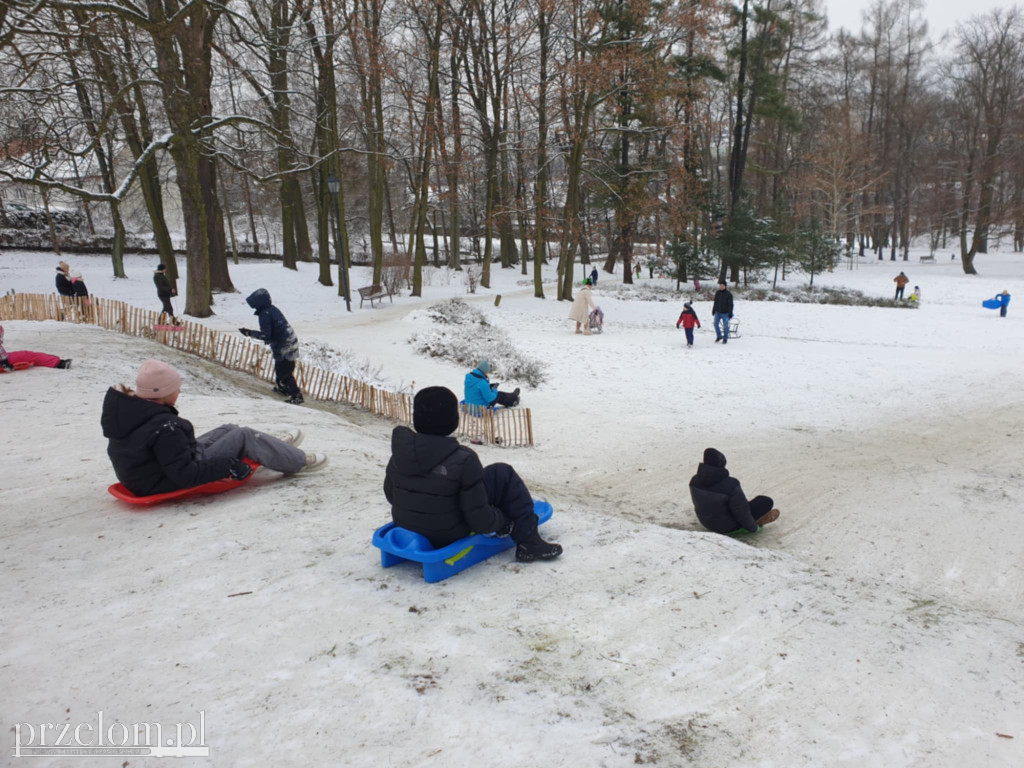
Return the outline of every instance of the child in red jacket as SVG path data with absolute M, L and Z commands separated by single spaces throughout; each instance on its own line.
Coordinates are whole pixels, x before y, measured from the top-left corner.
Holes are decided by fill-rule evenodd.
M 684 309 L 677 322 L 677 330 L 681 323 L 685 330 L 688 348 L 693 347 L 694 335 L 693 328 L 702 326 L 690 302 L 684 304 Z

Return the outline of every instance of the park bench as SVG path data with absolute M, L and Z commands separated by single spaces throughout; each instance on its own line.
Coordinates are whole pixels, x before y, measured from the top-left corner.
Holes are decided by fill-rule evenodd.
M 935 263 L 935 255 L 927 255 L 925 256 L 921 256 L 918 260 L 922 263 L 928 262 Z
M 393 303 L 390 292 L 380 285 L 372 285 L 357 289 L 360 296 L 360 306 L 361 308 L 364 300 L 371 300 L 371 309 L 374 305 L 374 301 L 381 300 L 386 296 Z

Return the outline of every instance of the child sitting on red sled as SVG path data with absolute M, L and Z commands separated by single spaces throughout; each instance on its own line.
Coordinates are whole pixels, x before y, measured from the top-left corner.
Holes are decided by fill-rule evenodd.
M 146 360 L 138 370 L 135 392 L 125 387 L 109 389 L 104 400 L 101 421 L 104 436 L 108 438 L 108 453 L 118 479 L 135 496 L 149 496 L 201 485 L 229 477 L 244 479 L 253 469 L 241 459 L 246 458 L 270 469 L 288 474 L 315 471 L 327 464 L 327 457 L 322 454 L 307 454 L 296 447 L 303 437 L 300 429 L 277 437 L 247 427 L 225 424 L 196 438 L 193 425 L 179 416 L 174 406 L 180 393 L 181 377 L 171 365 L 155 360 Z

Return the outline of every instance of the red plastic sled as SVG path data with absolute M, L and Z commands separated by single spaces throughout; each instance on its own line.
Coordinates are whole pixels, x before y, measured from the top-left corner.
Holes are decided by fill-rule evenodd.
M 249 459 L 242 460 L 252 468 L 251 473 L 245 478 L 241 480 L 230 478 L 223 479 L 192 487 L 155 495 L 145 496 L 137 496 L 130 491 L 121 483 L 114 484 L 108 487 L 108 492 L 116 498 L 127 503 L 144 506 L 149 506 L 169 501 L 182 500 L 200 495 L 217 494 L 234 489 L 246 483 L 256 472 L 261 465 Z
M 12 363 L 15 371 L 23 370 L 28 368 L 33 367 L 34 363 L 25 361 L 21 361 L 16 363 Z M 0 374 L 8 372 L 4 368 L 0 367 Z

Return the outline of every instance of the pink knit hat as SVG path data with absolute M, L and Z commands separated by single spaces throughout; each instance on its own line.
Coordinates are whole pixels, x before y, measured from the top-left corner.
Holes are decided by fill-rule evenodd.
M 138 372 L 136 382 L 136 395 L 142 399 L 155 400 L 161 399 L 180 391 L 181 385 L 181 378 L 177 371 L 170 365 L 150 358 L 142 364 Z

